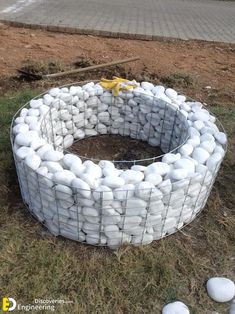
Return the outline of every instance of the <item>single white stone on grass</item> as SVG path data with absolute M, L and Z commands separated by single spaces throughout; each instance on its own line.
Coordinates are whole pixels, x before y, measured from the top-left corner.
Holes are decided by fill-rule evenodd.
M 195 159 L 198 163 L 203 164 L 205 163 L 210 156 L 210 155 L 207 150 L 204 149 L 200 147 L 196 147 L 194 150 L 192 155 L 193 159 Z
M 53 181 L 55 181 L 57 183 L 65 185 L 71 185 L 72 182 L 76 177 L 74 173 L 68 170 L 64 170 L 62 171 L 61 171 L 54 173 L 53 177 Z
M 168 153 L 164 155 L 162 159 L 162 162 L 169 164 L 171 164 L 180 159 L 181 157 L 182 156 L 178 153 L 174 154 L 175 153 Z
M 188 308 L 184 303 L 179 301 L 175 301 L 175 302 L 170 303 L 164 306 L 162 310 L 162 314 L 190 314 L 190 312 Z
M 88 199 L 91 197 L 91 190 L 89 185 L 84 181 L 78 178 L 74 178 L 71 183 L 71 186 L 74 187 L 79 194 Z
M 31 169 L 36 170 L 38 167 L 39 169 L 39 167 L 41 163 L 41 159 L 38 155 L 34 154 L 32 154 L 28 155 L 25 159 L 25 164 L 31 168 Z
M 226 133 L 220 132 L 215 132 L 214 135 L 215 139 L 222 145 L 225 145 L 227 142 L 227 138 L 225 134 Z
M 138 171 L 131 170 L 127 170 L 123 172 L 119 176 L 125 180 L 125 184 L 136 184 L 140 182 L 144 179 L 144 174 L 142 172 Z
M 235 294 L 235 285 L 233 281 L 224 277 L 213 277 L 208 280 L 206 286 L 208 295 L 215 301 L 218 302 L 227 302 L 233 299 Z

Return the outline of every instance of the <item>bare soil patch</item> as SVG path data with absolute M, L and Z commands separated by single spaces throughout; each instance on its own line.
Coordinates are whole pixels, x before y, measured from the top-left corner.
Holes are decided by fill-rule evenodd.
M 155 147 L 151 146 L 146 142 L 125 137 L 118 135 L 99 135 L 101 136 L 91 137 L 75 142 L 69 149 L 69 151 L 75 153 L 80 156 L 84 157 L 88 159 L 119 161 L 131 161 L 129 162 L 123 162 L 117 163 L 117 167 L 122 168 L 127 168 L 133 165 L 133 161 L 136 160 L 152 158 L 162 155 L 163 153 L 159 147 Z M 149 163 L 146 161 L 146 165 Z
M 73 34 L 65 34 L 49 32 L 44 30 L 37 30 L 18 28 L 2 25 L 0 29 L 0 95 L 12 90 L 32 88 L 46 89 L 52 86 L 90 79 L 99 79 L 103 76 L 110 78 L 114 75 L 140 80 L 146 80 L 171 86 L 188 93 L 188 95 L 202 101 L 223 103 L 224 99 L 228 103 L 233 103 L 235 95 L 235 78 L 234 74 L 235 64 L 235 44 L 213 43 L 198 41 L 183 41 L 175 40 L 153 41 L 130 40 L 98 37 Z M 140 55 L 140 61 L 130 63 L 124 66 L 115 66 L 102 70 L 76 75 L 58 80 L 27 82 L 19 78 L 17 69 L 26 68 L 46 74 L 61 71 L 130 57 Z

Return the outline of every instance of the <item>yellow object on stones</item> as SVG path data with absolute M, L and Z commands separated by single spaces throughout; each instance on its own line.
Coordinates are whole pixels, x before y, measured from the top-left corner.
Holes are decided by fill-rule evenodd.
M 129 80 L 117 77 L 113 77 L 112 81 L 104 78 L 101 79 L 100 84 L 103 88 L 108 90 L 112 90 L 114 96 L 118 96 L 120 91 L 125 90 L 129 90 L 134 88 L 138 86 L 137 82 L 135 80 L 129 81 Z

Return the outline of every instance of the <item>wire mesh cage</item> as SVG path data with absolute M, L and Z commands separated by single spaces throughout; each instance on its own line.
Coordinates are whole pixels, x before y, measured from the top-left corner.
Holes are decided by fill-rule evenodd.
M 226 150 L 227 144 L 226 136 L 221 124 L 199 102 L 187 101 L 184 96 L 173 93 L 171 89 L 166 90 L 162 87 L 144 84 L 130 91 L 123 91 L 117 96 L 113 96 L 112 91 L 104 91 L 98 83 L 91 82 L 81 86 L 69 86 L 54 88 L 30 101 L 17 113 L 12 122 L 11 135 L 12 146 L 22 197 L 31 214 L 46 226 L 51 233 L 89 244 L 109 247 L 115 249 L 124 243 L 130 243 L 135 245 L 148 244 L 173 233 L 192 221 L 199 213 L 205 205 Z M 100 160 L 77 154 L 71 154 L 69 150 L 74 142 L 90 137 L 101 136 L 106 134 L 126 136 L 136 140 L 144 141 L 152 146 L 161 148 L 163 155 L 150 158 L 132 160 Z M 143 87 L 151 86 L 151 90 Z

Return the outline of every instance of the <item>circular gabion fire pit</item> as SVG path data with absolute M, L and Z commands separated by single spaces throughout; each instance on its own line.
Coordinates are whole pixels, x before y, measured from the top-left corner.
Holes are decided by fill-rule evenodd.
M 205 109 L 200 102 L 186 100 L 185 96 L 177 94 L 175 90 L 154 85 L 148 82 L 142 82 L 138 87 L 128 91 L 122 91 L 115 98 L 110 91 L 105 91 L 98 83 L 90 82 L 82 86 L 70 86 L 54 88 L 32 100 L 18 111 L 12 122 L 11 134 L 12 146 L 22 197 L 30 212 L 55 235 L 61 235 L 68 238 L 94 245 L 108 246 L 114 249 L 127 242 L 135 245 L 148 244 L 173 233 L 192 221 L 205 205 L 222 160 L 225 154 L 227 142 L 225 133 L 221 132 L 222 126 L 216 124 L 216 118 Z M 164 155 L 142 160 L 124 161 L 97 160 L 65 152 L 74 142 L 92 136 L 100 136 L 104 134 L 116 134 L 147 142 L 152 146 L 160 147 Z

